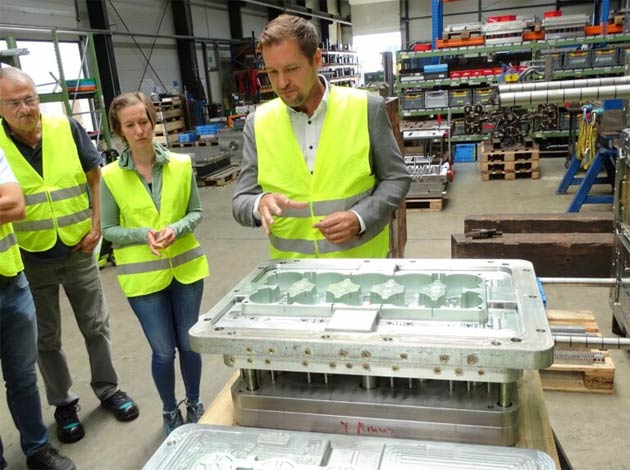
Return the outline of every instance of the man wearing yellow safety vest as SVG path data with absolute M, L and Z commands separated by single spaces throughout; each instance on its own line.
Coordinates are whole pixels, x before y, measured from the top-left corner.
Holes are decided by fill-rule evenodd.
M 23 273 L 23 266 L 16 238 L 11 223 L 24 217 L 24 201 L 22 193 L 3 153 L 0 148 L 0 357 L 6 389 L 7 403 L 15 424 L 20 434 L 20 442 L 22 450 L 27 457 L 27 468 L 71 470 L 76 469 L 71 460 L 61 455 L 50 446 L 46 427 L 42 420 L 40 399 L 35 366 L 37 354 L 37 332 L 35 310 L 26 278 Z M 3 446 L 0 438 L 0 470 L 8 466 L 3 453 Z
M 242 225 L 255 227 L 262 225 L 269 238 L 271 257 L 276 258 L 311 257 L 380 258 L 387 256 L 389 248 L 388 219 L 407 193 L 411 180 L 394 137 L 382 98 L 370 95 L 363 91 L 331 85 L 325 77 L 316 73 L 322 59 L 315 27 L 303 18 L 287 15 L 281 15 L 266 26 L 259 39 L 266 70 L 274 90 L 279 97 L 259 107 L 246 119 L 242 167 L 233 199 L 233 216 Z
M 61 317 L 59 303 L 59 285 L 63 286 L 86 344 L 90 364 L 92 388 L 104 408 L 112 412 L 118 420 L 127 421 L 137 418 L 139 411 L 133 400 L 118 387 L 118 377 L 112 362 L 109 317 L 102 290 L 98 269 L 93 251 L 100 238 L 100 212 L 99 207 L 100 157 L 84 129 L 74 119 L 63 116 L 40 116 L 38 95 L 33 80 L 18 68 L 0 68 L 0 144 L 24 193 L 26 218 L 13 224 L 22 253 L 26 275 L 29 281 L 35 304 L 38 327 L 38 364 L 44 380 L 49 404 L 56 407 L 55 416 L 59 441 L 76 442 L 84 436 L 84 430 L 77 416 L 78 396 L 71 391 L 72 380 L 61 344 Z M 92 211 L 89 206 L 88 186 L 92 197 Z

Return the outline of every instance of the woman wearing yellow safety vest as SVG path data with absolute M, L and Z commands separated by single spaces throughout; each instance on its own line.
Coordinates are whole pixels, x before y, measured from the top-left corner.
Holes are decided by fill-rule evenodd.
M 115 98 L 110 106 L 109 115 L 112 130 L 128 144 L 119 159 L 103 168 L 101 188 L 101 213 L 103 237 L 113 243 L 120 285 L 140 323 L 152 349 L 152 375 L 163 404 L 164 431 L 167 435 L 184 422 L 175 394 L 175 349 L 179 351 L 180 366 L 186 393 L 187 422 L 197 422 L 205 410 L 199 400 L 199 389 L 201 373 L 201 356 L 191 350 L 188 331 L 198 318 L 203 289 L 203 279 L 209 274 L 207 261 L 193 233 L 202 218 L 202 210 L 189 156 L 171 153 L 159 144 L 152 142 L 157 113 L 151 101 L 142 93 L 125 93 Z

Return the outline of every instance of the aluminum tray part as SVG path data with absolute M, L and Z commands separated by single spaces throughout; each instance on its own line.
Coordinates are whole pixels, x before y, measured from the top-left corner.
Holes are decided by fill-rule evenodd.
M 443 34 L 457 34 L 462 33 L 467 31 L 472 32 L 482 32 L 484 24 L 480 22 L 474 23 L 470 23 L 466 23 L 454 24 L 446 25 L 443 30 Z
M 168 436 L 145 466 L 144 470 L 313 470 L 441 470 L 454 468 L 484 470 L 551 470 L 555 468 L 553 460 L 544 452 L 533 450 L 515 448 L 404 440 L 368 437 L 354 437 L 314 433 L 192 424 L 179 427 Z
M 545 32 L 545 39 L 559 39 L 566 38 L 585 37 L 585 32 L 584 27 L 588 25 L 590 21 L 589 15 L 583 14 L 576 14 L 574 15 L 570 15 L 555 17 L 550 17 L 542 19 L 542 26 Z
M 519 260 L 489 260 L 455 259 L 425 260 L 298 259 L 266 262 L 257 267 L 190 329 L 192 349 L 202 353 L 222 354 L 227 365 L 237 368 L 316 373 L 335 373 L 392 377 L 437 378 L 444 380 L 496 382 L 516 382 L 525 368 L 538 369 L 548 367 L 553 362 L 553 342 L 531 262 Z

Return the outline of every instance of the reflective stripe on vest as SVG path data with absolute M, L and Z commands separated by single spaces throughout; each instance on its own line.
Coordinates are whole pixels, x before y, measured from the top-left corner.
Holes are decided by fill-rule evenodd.
M 0 225 L 0 275 L 7 277 L 11 277 L 16 275 L 23 270 L 23 266 L 17 241 L 17 237 L 15 236 L 11 223 Z
M 326 114 L 318 145 L 314 168 L 311 175 L 293 132 L 286 105 L 278 98 L 257 108 L 254 118 L 255 137 L 258 156 L 258 182 L 264 191 L 284 194 L 290 199 L 310 203 L 307 209 L 283 209 L 283 216 L 274 218 L 270 238 L 271 258 L 304 257 L 349 257 L 372 258 L 386 257 L 389 247 L 389 229 L 386 222 L 378 227 L 370 227 L 362 236 L 342 244 L 333 244 L 327 241 L 321 232 L 311 226 L 323 218 L 335 212 L 348 210 L 372 193 L 376 184 L 369 162 L 370 148 L 367 108 L 367 94 L 362 91 L 331 86 Z M 343 138 L 339 138 L 339 130 L 343 128 Z
M 87 179 L 81 164 L 68 119 L 63 116 L 42 116 L 42 158 L 43 164 L 42 175 L 39 175 L 22 155 L 0 124 L 0 145 L 5 151 L 8 160 L 24 194 L 26 215 L 25 219 L 13 224 L 20 247 L 28 251 L 36 252 L 49 250 L 56 242 L 58 236 L 66 246 L 75 246 L 91 230 L 91 214 L 87 192 Z
M 119 267 L 119 274 L 135 274 L 144 273 L 166 269 L 179 266 L 193 260 L 195 258 L 204 256 L 204 254 L 200 247 L 197 247 L 169 259 L 158 259 L 151 261 L 138 262 L 125 264 Z
M 162 167 L 162 179 L 161 210 L 159 212 L 136 171 L 121 168 L 118 161 L 109 164 L 103 170 L 103 180 L 117 203 L 120 213 L 120 226 L 128 228 L 136 228 L 151 227 L 158 231 L 179 220 L 185 216 L 193 182 L 191 161 L 188 156 L 170 153 L 169 162 Z M 157 292 L 167 287 L 174 277 L 183 284 L 189 284 L 209 275 L 207 260 L 196 238 L 191 233 L 177 238 L 170 247 L 160 251 L 163 256 L 159 259 L 150 250 L 147 243 L 136 243 L 122 246 L 118 245 L 114 246 L 119 282 L 123 291 L 128 298 Z

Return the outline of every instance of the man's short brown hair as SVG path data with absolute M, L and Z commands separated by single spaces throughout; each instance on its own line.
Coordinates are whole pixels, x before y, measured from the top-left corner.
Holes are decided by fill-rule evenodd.
M 122 129 L 118 114 L 121 109 L 140 103 L 144 105 L 146 112 L 146 114 L 151 124 L 152 128 L 154 128 L 157 120 L 157 112 L 151 100 L 142 92 L 127 92 L 129 93 L 124 93 L 114 98 L 109 109 L 109 120 L 112 131 L 122 138 Z
M 312 23 L 300 17 L 291 15 L 283 14 L 268 23 L 260 35 L 259 40 L 260 47 L 276 44 L 287 39 L 296 40 L 302 53 L 310 60 L 313 58 L 319 44 L 319 40 L 316 28 Z

